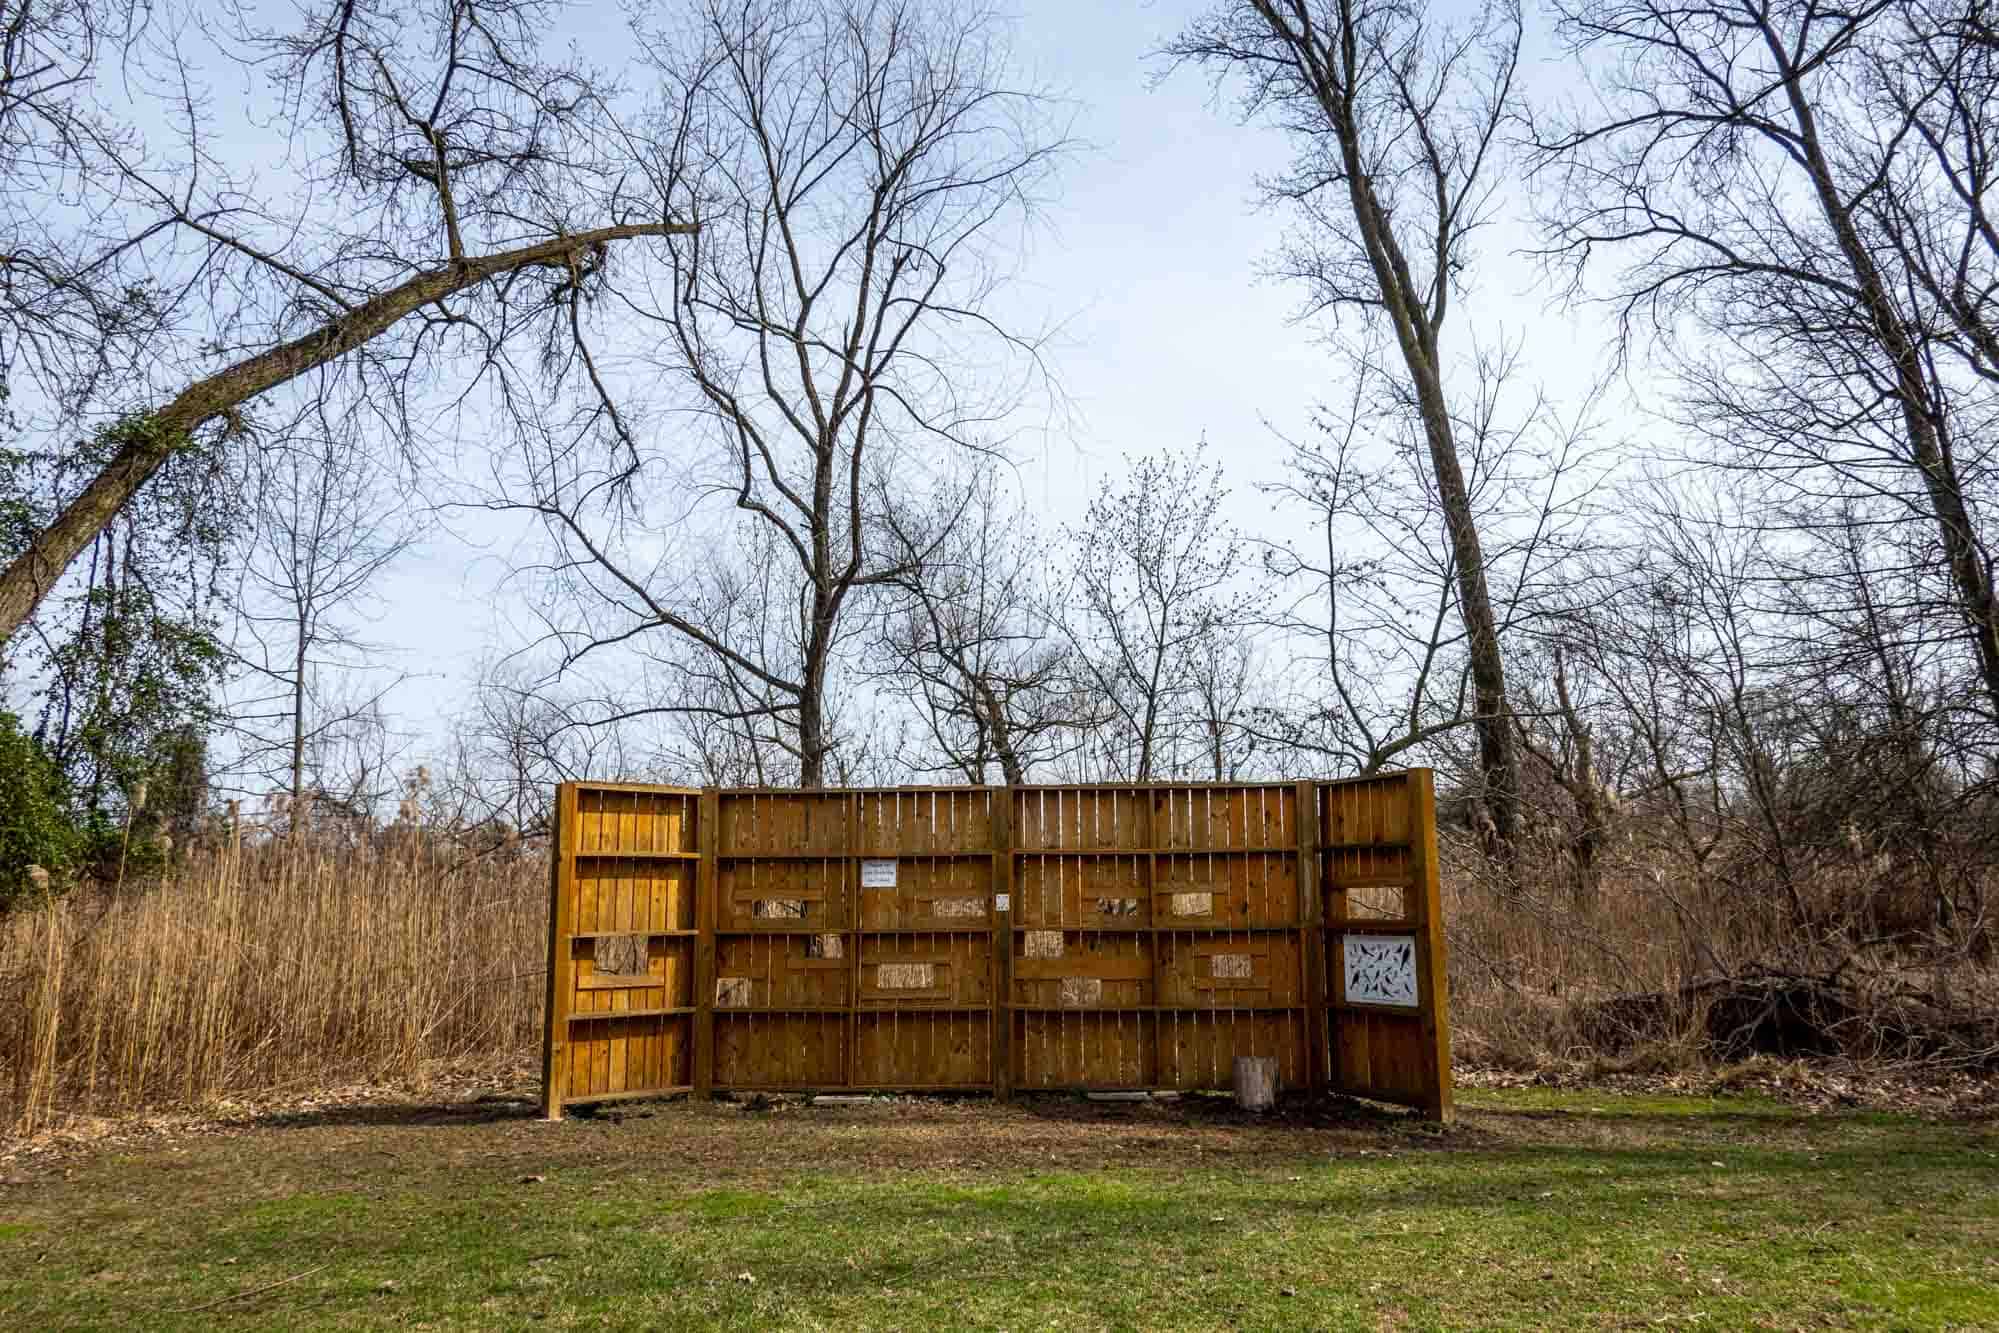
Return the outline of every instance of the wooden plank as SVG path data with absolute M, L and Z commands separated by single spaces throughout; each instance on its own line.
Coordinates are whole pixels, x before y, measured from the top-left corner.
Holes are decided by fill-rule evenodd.
M 551 1119 L 559 1119 L 568 1088 L 569 1060 L 568 1024 L 571 975 L 569 930 L 572 922 L 575 889 L 572 853 L 576 820 L 576 794 L 573 786 L 565 783 L 557 788 L 554 813 L 555 835 L 551 840 L 548 976 L 545 1013 L 543 1114 Z
M 1448 1013 L 1447 957 L 1448 946 L 1442 929 L 1433 772 L 1426 768 L 1411 770 L 1407 776 L 1408 825 L 1412 828 L 1414 853 L 1412 906 L 1422 925 L 1417 936 L 1418 985 L 1425 1047 L 1421 1073 L 1427 1088 L 1423 1109 L 1432 1118 L 1447 1123 L 1454 1113 Z
M 714 1043 L 714 1011 L 716 984 L 716 955 L 715 924 L 718 893 L 719 793 L 712 787 L 701 791 L 694 823 L 699 855 L 695 899 L 696 941 L 692 1083 L 698 1096 L 705 1097 L 712 1093 L 715 1058 Z
M 860 864 L 857 858 L 842 862 L 842 895 L 837 920 L 849 928 L 843 936 L 843 947 L 849 963 L 847 990 L 845 996 L 847 1008 L 841 1065 L 844 1075 L 840 1083 L 846 1087 L 856 1086 L 861 995 L 862 939 L 859 929 L 861 922 L 859 878 Z M 842 848 L 849 849 L 861 846 L 861 793 L 848 793 L 843 803 Z
M 612 1021 L 624 1019 L 675 1016 L 690 1016 L 696 1011 L 690 1006 L 668 1006 L 661 1007 L 634 1009 L 614 1014 L 580 1013 L 569 1015 L 566 1020 L 572 1027 L 589 1023 Z
M 603 1093 L 591 1095 L 580 1095 L 569 1099 L 569 1105 L 622 1102 L 646 1099 L 668 1099 L 687 1095 L 694 1090 L 689 1086 L 669 1086 L 622 1093 Z
M 1094 953 L 1068 954 L 1060 958 L 1019 958 L 1013 964 L 1015 978 L 1029 980 L 1059 980 L 1067 978 L 1098 978 L 1106 981 L 1119 980 L 1153 981 L 1156 995 L 1155 959 L 1147 953 L 1124 958 Z
M 1317 807 L 1319 785 L 1310 781 L 1299 781 L 1295 790 L 1292 822 L 1297 842 L 1293 912 L 1301 924 L 1299 932 L 1306 1010 L 1307 1084 L 1315 1090 L 1329 1086 L 1328 1013 L 1321 904 L 1318 888 Z
M 632 792 L 637 793 L 683 795 L 693 796 L 699 794 L 699 789 L 638 783 L 604 781 L 595 779 L 572 783 L 580 792 L 596 793 L 607 792 Z
M 1132 959 L 1142 970 L 1138 975 L 1146 984 L 1141 998 L 1156 1004 L 1161 995 L 1159 972 L 1161 951 L 1158 938 L 1149 928 L 1157 923 L 1157 898 L 1159 887 L 1158 854 L 1151 850 L 1171 838 L 1171 794 L 1154 792 L 1133 792 L 1130 798 L 1141 814 L 1140 826 L 1131 830 L 1130 843 L 1145 847 L 1140 900 L 1143 919 L 1132 924 L 1147 926 Z M 1157 1048 L 1157 1023 L 1148 1039 L 1141 1025 L 1135 1029 L 1137 1068 L 1132 1071 L 1134 1081 L 1150 1084 L 1157 1081 L 1160 1054 Z M 1166 837 L 1162 840 L 1161 813 L 1166 813 Z M 1119 1029 L 1119 1052 L 1123 1055 L 1123 1031 Z M 1121 1081 L 1122 1068 L 1111 1075 L 1114 1082 Z
M 1014 790 L 1010 787 L 988 788 L 988 819 L 992 856 L 988 887 L 991 897 L 990 924 L 992 979 L 989 1070 L 993 1098 L 1001 1102 L 1010 1101 L 1012 1088 L 1013 964 L 1015 933 L 1012 928 Z M 999 908 L 1003 900 L 1009 905 L 1007 911 Z

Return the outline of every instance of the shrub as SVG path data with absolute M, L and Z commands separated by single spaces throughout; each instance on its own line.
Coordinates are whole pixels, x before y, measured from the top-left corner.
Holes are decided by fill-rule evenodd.
M 16 715 L 0 711 L 0 912 L 13 906 L 29 891 L 29 866 L 42 866 L 58 883 L 73 873 L 82 850 L 82 836 L 72 820 L 66 785 L 60 771 L 33 737 L 22 730 Z

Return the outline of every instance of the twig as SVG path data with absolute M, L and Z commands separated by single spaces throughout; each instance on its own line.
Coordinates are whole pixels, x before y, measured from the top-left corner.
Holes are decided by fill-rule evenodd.
M 330 1262 L 321 1264 L 298 1273 L 263 1286 L 232 1294 L 199 1306 L 171 1309 L 165 1313 L 193 1313 L 206 1311 L 236 1300 L 269 1292 L 275 1289 L 301 1280 L 330 1266 Z

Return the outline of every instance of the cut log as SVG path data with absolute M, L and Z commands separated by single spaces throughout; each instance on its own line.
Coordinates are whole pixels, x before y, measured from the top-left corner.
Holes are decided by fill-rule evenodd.
M 1261 1112 L 1269 1110 L 1274 1106 L 1278 1089 L 1277 1060 L 1273 1057 L 1240 1056 L 1235 1058 L 1233 1067 L 1235 1100 L 1242 1109 Z

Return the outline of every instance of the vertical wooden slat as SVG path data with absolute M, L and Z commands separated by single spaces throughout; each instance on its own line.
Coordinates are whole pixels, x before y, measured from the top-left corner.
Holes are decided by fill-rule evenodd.
M 1012 963 L 1016 933 L 1013 929 L 1013 787 L 989 788 L 989 821 L 993 853 L 989 883 L 991 928 L 992 988 L 990 1011 L 990 1074 L 993 1098 L 1002 1102 L 1010 1100 L 1012 1085 Z M 1008 911 L 998 909 L 1001 896 L 1007 899 Z
M 1179 886 L 1180 879 L 1193 875 L 1191 858 L 1167 856 L 1166 884 L 1160 882 L 1158 851 L 1186 847 L 1187 841 L 1181 834 L 1182 811 L 1180 793 L 1155 790 L 1144 794 L 1147 812 L 1144 839 L 1150 849 L 1143 919 L 1151 927 L 1145 943 L 1154 958 L 1152 991 L 1148 998 L 1142 981 L 1134 985 L 1136 1001 L 1154 1006 L 1150 1023 L 1142 1027 L 1136 1053 L 1140 1060 L 1149 1062 L 1149 1082 L 1158 1087 L 1180 1087 L 1185 1081 L 1182 1075 L 1183 1016 L 1160 1011 L 1156 1008 L 1181 997 L 1170 995 L 1158 976 L 1158 959 L 1167 954 L 1177 955 L 1183 938 L 1170 930 L 1175 918 L 1170 911 L 1161 911 L 1160 893 Z
M 693 1085 L 696 1097 L 706 1097 L 712 1092 L 715 1060 L 714 1037 L 714 1007 L 716 983 L 716 952 L 715 929 L 719 891 L 720 798 L 717 788 L 703 788 L 695 821 L 696 845 L 701 857 L 697 864 L 695 902 L 696 943 L 694 1005 Z
M 1322 928 L 1318 934 L 1325 1002 L 1318 1006 L 1327 1025 L 1329 1050 L 1328 1083 L 1332 1091 L 1355 1091 L 1355 1042 L 1360 1039 L 1358 1016 L 1346 1011 L 1333 1011 L 1331 1006 L 1343 998 L 1343 934 L 1338 928 Z M 1310 887 L 1322 924 L 1343 922 L 1349 914 L 1346 890 L 1333 887 L 1337 869 L 1348 853 L 1324 851 Z M 1352 784 L 1334 783 L 1322 787 L 1319 820 L 1321 844 L 1337 846 L 1349 842 L 1347 814 L 1353 791 Z
M 850 929 L 844 936 L 846 952 L 850 960 L 844 1024 L 845 1037 L 843 1086 L 855 1087 L 859 1050 L 859 1012 L 861 993 L 861 958 L 863 937 L 860 932 L 860 859 L 857 853 L 863 845 L 861 798 L 859 793 L 849 793 L 841 803 L 844 822 L 842 848 L 846 854 L 840 865 L 843 910 L 840 918 Z
M 556 793 L 551 853 L 548 972 L 544 1043 L 544 1114 L 551 1119 L 560 1118 L 569 1072 L 568 1025 L 571 978 L 570 956 L 574 890 L 573 844 L 576 820 L 576 795 L 572 784 L 561 784 Z
M 1309 1086 L 1316 1089 L 1329 1085 L 1329 1056 L 1327 1031 L 1328 1003 L 1321 908 L 1317 869 L 1317 784 L 1303 780 L 1296 785 L 1292 826 L 1298 842 L 1294 908 L 1300 927 L 1298 931 L 1307 1051 L 1305 1075 Z
M 1411 852 L 1412 906 L 1418 915 L 1417 953 L 1421 1027 L 1424 1039 L 1422 1077 L 1427 1086 L 1423 1109 L 1437 1121 L 1448 1121 L 1454 1112 L 1448 1014 L 1447 947 L 1442 929 L 1433 772 L 1425 768 L 1410 770 L 1407 776 L 1408 824 Z

